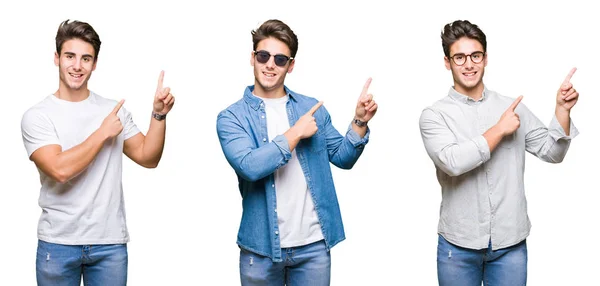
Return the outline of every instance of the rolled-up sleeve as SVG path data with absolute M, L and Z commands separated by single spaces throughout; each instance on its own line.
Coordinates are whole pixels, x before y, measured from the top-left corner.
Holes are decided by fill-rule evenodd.
M 285 165 L 290 159 L 292 155 L 287 140 L 283 135 L 279 135 L 270 142 L 259 147 L 254 141 L 250 133 L 246 131 L 234 114 L 226 110 L 219 114 L 217 120 L 217 132 L 222 149 L 228 162 L 241 177 L 249 181 L 256 181 L 269 175 L 279 168 Z
M 429 107 L 422 112 L 419 123 L 421 135 L 423 140 L 426 151 L 437 167 L 450 176 L 458 176 L 470 171 L 482 164 L 490 159 L 490 152 L 488 144 L 482 134 L 468 140 L 458 141 L 456 137 L 448 127 L 441 116 Z
M 522 114 L 526 114 L 527 125 L 526 142 L 526 150 L 540 159 L 546 162 L 555 163 L 560 163 L 565 157 L 570 145 L 571 139 L 576 137 L 579 133 L 572 120 L 570 120 L 570 135 L 567 135 L 555 116 L 552 119 L 548 127 L 547 127 L 531 112 L 524 106 Z

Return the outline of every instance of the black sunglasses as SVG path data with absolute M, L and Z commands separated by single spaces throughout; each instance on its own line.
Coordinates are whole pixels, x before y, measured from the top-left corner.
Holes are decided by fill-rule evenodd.
M 262 50 L 258 51 L 254 51 L 255 57 L 258 62 L 263 64 L 267 63 L 272 55 L 269 52 Z M 285 55 L 281 54 L 276 54 L 278 55 L 273 55 L 275 64 L 280 67 L 284 67 L 288 62 L 288 61 L 293 60 L 293 57 L 289 57 Z

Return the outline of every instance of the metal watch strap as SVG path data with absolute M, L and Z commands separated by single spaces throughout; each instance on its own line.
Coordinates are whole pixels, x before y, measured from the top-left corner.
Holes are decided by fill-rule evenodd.
M 357 126 L 362 127 L 363 127 L 367 126 L 367 122 L 366 121 L 362 121 L 358 119 L 354 119 L 354 121 L 353 121 Z
M 166 118 L 166 114 L 161 114 L 154 112 L 152 112 L 152 117 L 157 120 L 160 121 L 164 120 Z

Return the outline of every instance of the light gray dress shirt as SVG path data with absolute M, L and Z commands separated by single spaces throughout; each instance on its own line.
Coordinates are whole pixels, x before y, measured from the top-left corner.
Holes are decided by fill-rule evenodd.
M 524 186 L 525 150 L 546 162 L 557 163 L 562 161 L 569 147 L 571 139 L 579 133 L 571 121 L 570 136 L 566 134 L 554 115 L 548 128 L 521 102 L 514 111 L 520 116 L 520 126 L 515 133 L 504 137 L 495 150 L 490 153 L 489 147 L 483 133 L 496 124 L 502 115 L 515 99 L 503 96 L 484 87 L 482 99 L 475 101 L 451 88 L 448 95 L 423 111 L 419 122 L 422 137 L 426 151 L 435 164 L 437 177 L 442 189 L 442 199 L 438 232 L 448 241 L 459 246 L 472 249 L 486 249 L 491 241 L 494 250 L 512 246 L 524 240 L 529 234 L 531 225 L 528 217 Z

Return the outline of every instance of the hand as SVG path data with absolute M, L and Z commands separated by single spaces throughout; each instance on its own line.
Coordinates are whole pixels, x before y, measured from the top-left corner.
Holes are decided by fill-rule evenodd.
M 296 135 L 298 137 L 301 139 L 309 138 L 315 134 L 318 130 L 317 124 L 313 116 L 316 111 L 322 106 L 323 102 L 324 101 L 320 101 L 312 107 L 308 112 L 299 118 L 299 119 L 292 128 L 293 128 Z
M 366 82 L 364 86 L 360 96 L 357 103 L 355 114 L 355 118 L 365 122 L 368 122 L 375 114 L 377 110 L 378 106 L 373 99 L 373 95 L 368 93 L 368 89 L 372 80 L 370 77 Z
M 516 131 L 520 126 L 520 120 L 519 116 L 515 111 L 516 108 L 521 101 L 524 96 L 519 96 L 509 107 L 502 115 L 496 126 L 498 126 L 504 137 L 505 136 L 510 135 Z
M 117 114 L 120 109 L 124 103 L 124 100 L 121 100 L 103 121 L 99 129 L 103 133 L 105 138 L 108 139 L 115 137 L 120 134 L 123 129 L 123 126 Z
M 160 114 L 165 115 L 172 109 L 175 100 L 174 96 L 170 92 L 170 87 L 163 88 L 164 71 L 161 71 L 158 81 L 158 83 L 154 100 L 153 108 L 154 112 Z
M 572 84 L 570 81 L 573 75 L 577 69 L 573 68 L 569 73 L 563 82 L 557 93 L 557 108 L 561 108 L 566 111 L 570 111 L 570 110 L 576 103 L 578 99 L 579 93 L 574 89 Z

